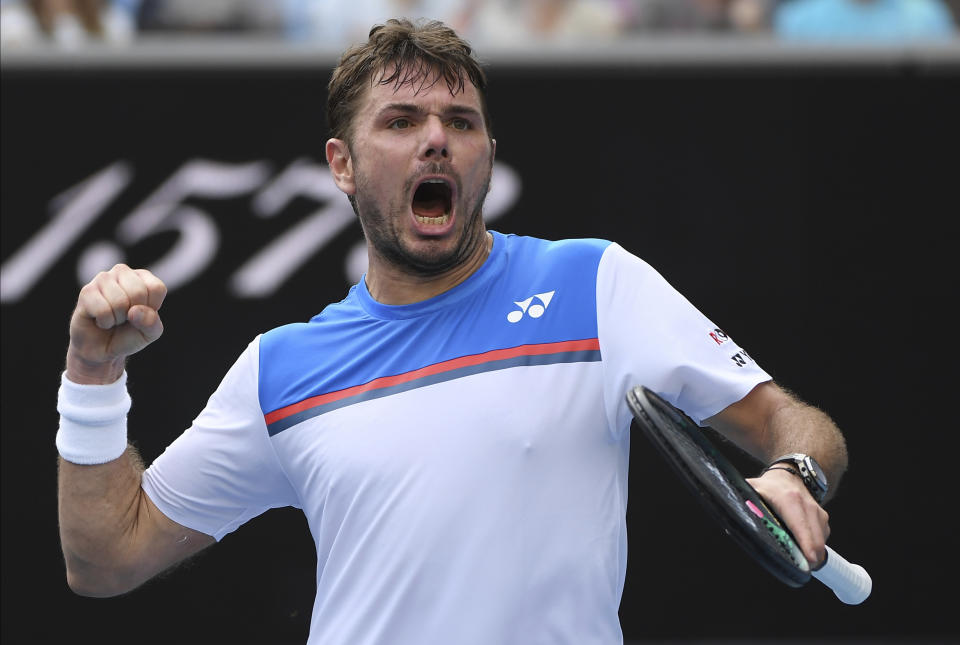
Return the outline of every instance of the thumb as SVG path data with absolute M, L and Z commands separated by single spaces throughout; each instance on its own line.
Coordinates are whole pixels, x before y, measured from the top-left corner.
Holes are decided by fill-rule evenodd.
M 163 332 L 163 324 L 157 311 L 149 306 L 143 305 L 134 305 L 127 311 L 127 320 L 131 326 L 141 333 L 146 343 L 150 343 L 159 338 Z

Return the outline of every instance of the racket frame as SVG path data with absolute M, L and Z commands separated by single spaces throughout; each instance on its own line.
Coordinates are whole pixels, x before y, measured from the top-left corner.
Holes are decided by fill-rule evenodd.
M 637 386 L 627 393 L 627 402 L 638 425 L 711 516 L 720 523 L 727 534 L 757 562 L 777 579 L 791 587 L 801 587 L 811 579 L 810 567 L 789 530 L 723 454 L 712 443 L 692 420 L 657 394 L 643 386 Z M 708 460 L 713 466 L 714 481 L 710 481 L 702 472 L 691 467 L 675 441 L 671 441 L 670 432 L 678 433 L 696 446 L 699 458 Z M 713 491 L 718 488 L 717 473 L 723 478 L 724 488 L 733 489 L 749 512 L 730 508 L 728 499 Z

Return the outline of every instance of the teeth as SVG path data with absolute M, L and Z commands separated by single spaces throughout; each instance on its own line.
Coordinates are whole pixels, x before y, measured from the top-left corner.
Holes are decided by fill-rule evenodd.
M 438 225 L 447 223 L 450 217 L 448 213 L 444 215 L 439 217 L 425 217 L 417 215 L 416 216 L 417 221 L 423 224 Z
M 436 184 L 445 184 L 446 182 L 445 180 L 439 179 L 428 179 L 423 182 L 423 183 Z

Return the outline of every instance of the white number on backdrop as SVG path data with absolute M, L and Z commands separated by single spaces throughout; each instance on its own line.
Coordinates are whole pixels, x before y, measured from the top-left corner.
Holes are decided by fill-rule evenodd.
M 102 240 L 91 243 L 78 254 L 77 269 L 78 284 L 84 284 L 98 272 L 126 259 L 125 249 L 160 232 L 177 232 L 177 240 L 165 255 L 148 267 L 165 281 L 170 292 L 189 283 L 211 265 L 220 247 L 219 230 L 212 216 L 184 201 L 190 198 L 231 199 L 252 193 L 251 212 L 258 218 L 278 217 L 294 198 L 305 198 L 321 203 L 321 207 L 253 253 L 230 277 L 228 288 L 238 298 L 263 298 L 271 296 L 300 268 L 354 221 L 354 214 L 343 194 L 338 191 L 326 166 L 301 157 L 271 179 L 271 162 L 226 163 L 202 159 L 188 160 L 119 223 L 114 241 Z M 1 264 L 0 271 L 0 301 L 11 304 L 21 300 L 84 233 L 103 215 L 109 206 L 131 182 L 134 172 L 127 162 L 115 162 L 51 200 L 52 219 Z M 518 173 L 499 161 L 494 166 L 490 191 L 483 214 L 487 222 L 497 219 L 512 207 L 521 192 Z M 343 258 L 347 281 L 353 284 L 366 269 L 366 252 L 362 241 Z
M 170 291 L 187 283 L 199 275 L 214 258 L 218 249 L 220 236 L 215 223 L 208 214 L 182 202 L 189 197 L 216 199 L 227 199 L 253 192 L 269 178 L 269 162 L 258 162 L 231 164 L 202 160 L 190 160 L 180 168 L 118 225 L 117 238 L 121 244 L 128 247 L 158 233 L 173 231 L 179 232 L 177 241 L 167 254 L 147 268 L 162 278 Z M 80 277 L 82 283 L 93 277 L 89 275 Z M 107 267 L 101 266 L 95 270 L 102 270 Z M 85 264 L 81 255 L 81 265 Z
M 306 196 L 327 204 L 282 234 L 248 260 L 230 279 L 230 289 L 236 296 L 248 298 L 269 296 L 277 290 L 293 273 L 354 220 L 354 215 L 349 203 L 336 186 L 327 167 L 300 158 L 279 175 L 253 199 L 253 212 L 261 217 L 274 217 L 296 196 Z
M 128 165 L 118 161 L 90 177 L 51 200 L 52 220 L 29 239 L 26 244 L 4 261 L 0 273 L 0 302 L 11 303 L 20 300 L 85 231 L 102 215 L 105 208 L 127 185 L 131 179 L 132 173 Z M 24 217 L 21 213 L 14 214 L 6 213 L 6 217 Z

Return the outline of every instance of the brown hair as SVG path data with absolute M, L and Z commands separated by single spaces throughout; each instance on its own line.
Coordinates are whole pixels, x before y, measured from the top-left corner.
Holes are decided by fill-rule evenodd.
M 455 31 L 439 21 L 413 23 L 406 19 L 390 19 L 383 25 L 376 25 L 370 30 L 367 42 L 350 48 L 344 52 L 328 83 L 327 118 L 331 137 L 350 141 L 352 122 L 364 91 L 369 85 L 374 74 L 380 74 L 379 83 L 384 85 L 393 84 L 397 89 L 406 83 L 421 83 L 424 90 L 443 79 L 452 94 L 463 90 L 467 78 L 477 88 L 481 103 L 481 107 L 488 134 L 492 136 L 491 122 L 485 98 L 486 76 L 468 43 L 459 37 Z

